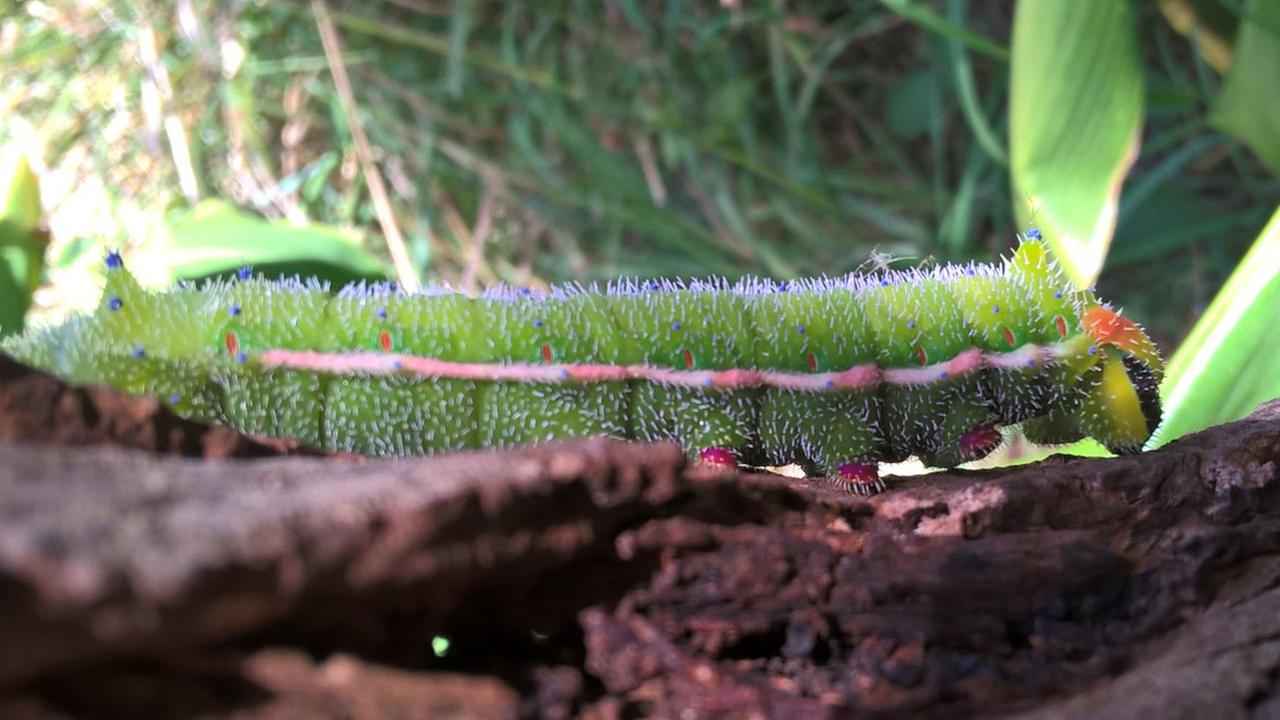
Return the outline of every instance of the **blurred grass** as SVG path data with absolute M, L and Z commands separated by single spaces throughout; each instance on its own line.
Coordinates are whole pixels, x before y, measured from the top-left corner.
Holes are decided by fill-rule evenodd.
M 820 0 L 811 3 L 563 0 L 534 4 L 470 0 L 329 1 L 359 117 L 416 271 L 425 279 L 470 286 L 499 281 L 522 284 L 631 275 L 771 274 L 781 277 L 852 270 L 876 252 L 903 259 L 898 264 L 995 258 L 1024 227 L 1010 201 L 1008 142 L 1013 3 L 954 0 Z M 220 198 L 271 220 L 323 223 L 360 233 L 364 249 L 388 261 L 370 191 L 308 2 L 66 0 L 7 4 L 0 11 L 0 45 L 6 76 L 0 88 L 0 142 L 15 135 L 20 117 L 45 141 L 42 176 L 51 237 L 50 285 L 35 299 L 45 313 L 81 301 L 86 239 L 109 246 L 162 249 L 172 219 L 206 198 Z M 1224 79 L 1152 3 L 1134 3 L 1137 51 L 1145 93 L 1141 150 L 1121 192 L 1111 259 L 1099 281 L 1100 291 L 1149 326 L 1167 351 L 1186 333 L 1280 201 L 1280 184 L 1249 148 L 1208 122 Z M 1058 27 L 1028 28 L 1048 61 L 1069 69 L 1081 61 L 1058 48 Z M 1191 29 L 1206 2 L 1218 10 L 1215 27 L 1228 43 L 1242 4 L 1189 1 Z M 1104 96 L 1085 87 L 1075 102 L 1105 115 Z

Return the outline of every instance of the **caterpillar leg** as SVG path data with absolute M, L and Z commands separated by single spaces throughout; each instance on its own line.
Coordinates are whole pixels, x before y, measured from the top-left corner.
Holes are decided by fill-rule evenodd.
M 886 487 L 885 481 L 880 477 L 878 463 L 870 461 L 847 461 L 837 464 L 835 471 L 827 476 L 829 482 L 836 487 L 847 492 L 862 495 L 872 495 L 884 491 Z
M 697 452 L 697 462 L 701 464 L 712 468 L 729 470 L 736 469 L 739 465 L 739 458 L 737 453 L 730 448 L 721 446 L 700 448 Z
M 865 495 L 883 490 L 884 484 L 879 477 L 877 460 L 881 444 L 874 430 L 877 404 L 874 397 L 866 393 L 850 393 L 827 396 L 806 395 L 772 388 L 766 394 L 760 417 L 760 441 L 767 454 L 778 463 L 798 461 L 808 474 L 826 476 L 835 487 Z
M 759 395 L 752 392 L 725 392 L 638 384 L 633 388 L 630 421 L 631 437 L 642 440 L 674 439 L 684 447 L 691 460 L 719 467 L 737 467 L 744 451 L 752 446 L 754 439 L 753 429 L 758 421 Z
M 930 452 L 922 453 L 921 459 L 928 467 L 947 468 L 984 457 L 996 449 L 1003 441 L 1003 436 L 991 416 L 990 410 L 984 405 L 971 403 L 958 403 L 949 409 L 938 434 L 938 441 Z

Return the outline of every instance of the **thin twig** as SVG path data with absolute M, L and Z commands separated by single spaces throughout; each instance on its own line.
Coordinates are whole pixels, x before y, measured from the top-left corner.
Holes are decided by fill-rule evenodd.
M 661 207 L 665 206 L 667 198 L 667 192 L 659 169 L 656 162 L 652 145 L 647 134 L 641 134 L 634 141 L 634 150 L 640 162 L 643 174 L 652 200 L 655 206 Z
M 146 80 L 143 85 L 144 111 L 148 118 L 149 131 L 156 132 L 162 124 L 169 143 L 171 154 L 178 177 L 179 186 L 189 203 L 193 204 L 199 200 L 199 188 L 185 131 L 180 119 L 169 107 L 173 100 L 172 88 L 167 68 L 159 57 L 157 37 L 154 28 L 145 22 L 139 29 L 138 42 L 140 61 L 146 71 Z
M 484 246 L 492 228 L 492 218 L 495 204 L 498 194 L 498 183 L 491 178 L 486 178 L 484 194 L 477 212 L 476 219 L 469 241 L 469 251 L 467 261 L 461 280 L 463 288 L 470 292 L 474 292 L 477 273 L 484 259 Z
M 473 269 L 472 276 L 464 281 L 460 277 L 459 288 L 468 295 L 475 296 L 479 289 L 476 276 L 483 276 L 484 282 L 494 282 L 496 278 L 491 269 L 482 263 L 477 263 L 472 269 L 471 258 L 476 247 L 483 245 L 483 237 L 477 243 L 474 230 L 468 227 L 457 207 L 443 187 L 433 184 L 433 198 L 444 220 L 450 231 L 468 251 L 466 266 L 469 271 Z M 488 230 L 480 227 L 477 221 L 477 229 L 483 229 L 487 235 Z
M 327 62 L 347 120 L 380 226 L 383 232 L 401 287 L 410 292 L 418 291 L 420 285 L 417 275 L 412 266 L 403 237 L 398 227 L 384 182 L 374 162 L 370 144 L 359 120 L 354 96 L 341 54 L 340 42 L 324 0 L 312 0 L 312 6 Z

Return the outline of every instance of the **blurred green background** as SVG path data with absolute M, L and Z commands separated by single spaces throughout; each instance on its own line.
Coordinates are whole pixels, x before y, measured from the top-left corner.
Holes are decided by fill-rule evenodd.
M 18 330 L 24 316 L 52 318 L 95 301 L 97 264 L 105 247 L 121 247 L 131 267 L 154 285 L 223 273 L 247 262 L 270 272 L 315 274 L 339 282 L 375 276 L 472 288 L 499 281 L 520 285 L 618 276 L 766 274 L 781 277 L 997 257 L 1032 223 L 1042 228 L 1068 271 L 1146 325 L 1173 362 L 1165 390 L 1168 421 L 1162 440 L 1244 413 L 1280 391 L 1280 344 L 1266 328 L 1280 302 L 1280 223 L 1268 225 L 1280 201 L 1280 4 L 1272 0 L 768 1 L 725 0 L 492 2 L 483 0 L 257 1 L 48 0 L 5 4 L 0 11 L 0 146 L 7 151 L 0 178 L 0 333 Z

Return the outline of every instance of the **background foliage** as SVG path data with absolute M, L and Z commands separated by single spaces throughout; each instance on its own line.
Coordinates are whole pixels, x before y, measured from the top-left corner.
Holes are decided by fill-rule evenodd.
M 895 260 L 898 266 L 997 257 L 1031 221 L 1043 226 L 1079 282 L 1090 283 L 1149 327 L 1167 353 L 1178 347 L 1280 203 L 1280 4 L 1263 0 L 1104 1 L 818 0 L 814 2 L 383 0 L 377 2 L 228 0 L 51 0 L 8 3 L 0 11 L 2 143 L 26 151 L 40 178 L 45 224 L 15 229 L 0 242 L 0 304 L 24 309 L 34 287 L 35 312 L 52 316 L 95 299 L 93 271 L 103 246 L 120 246 L 154 284 L 223 272 L 245 262 L 342 280 L 386 274 L 407 285 L 436 280 L 470 288 L 497 281 L 520 285 L 627 275 L 798 275 L 842 272 Z M 1229 410 L 1210 398 L 1185 408 L 1191 430 L 1280 391 L 1269 378 L 1243 392 Z M 1259 307 L 1280 270 L 1274 243 L 1251 257 L 1254 291 L 1231 296 Z M 1203 352 L 1233 351 L 1260 360 L 1257 329 Z M 0 185 L 24 192 L 16 169 Z M 0 315 L 0 333 L 17 323 Z

